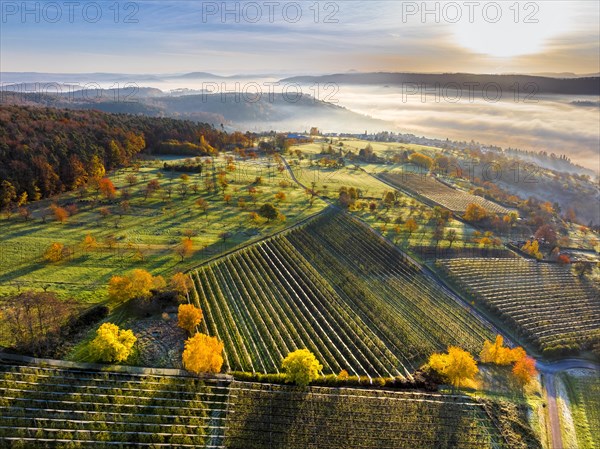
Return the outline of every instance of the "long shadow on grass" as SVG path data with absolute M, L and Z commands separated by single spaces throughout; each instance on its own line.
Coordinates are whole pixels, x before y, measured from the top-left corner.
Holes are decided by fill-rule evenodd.
M 19 278 L 23 276 L 28 275 L 32 273 L 45 267 L 46 266 L 40 263 L 36 263 L 29 265 L 25 266 L 12 271 L 0 274 L 0 284 L 3 284 Z

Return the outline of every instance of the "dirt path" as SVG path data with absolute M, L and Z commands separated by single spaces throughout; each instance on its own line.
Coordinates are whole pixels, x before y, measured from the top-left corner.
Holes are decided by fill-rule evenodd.
M 550 443 L 552 449 L 563 449 L 560 420 L 556 400 L 555 375 L 554 373 L 549 373 L 544 375 L 544 382 L 547 400 L 547 409 Z
M 543 374 L 544 384 L 546 392 L 547 402 L 547 414 L 548 420 L 550 449 L 570 449 L 563 446 L 560 417 L 556 400 L 557 393 L 555 383 L 557 374 L 572 369 L 591 369 L 600 371 L 600 366 L 593 362 L 587 360 L 577 359 L 565 359 L 560 361 L 548 363 L 537 360 L 537 368 Z

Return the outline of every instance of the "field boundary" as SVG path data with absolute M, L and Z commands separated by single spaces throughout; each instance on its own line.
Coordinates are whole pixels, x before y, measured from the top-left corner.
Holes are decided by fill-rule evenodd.
M 272 239 L 285 233 L 290 232 L 299 227 L 306 224 L 320 216 L 333 212 L 333 206 L 327 206 L 320 211 L 310 216 L 305 218 L 290 226 L 255 240 L 243 243 L 225 252 L 217 254 L 207 259 L 200 264 L 194 266 L 186 270 L 186 273 L 190 274 L 196 270 L 215 262 L 242 251 L 250 247 Z
M 186 270 L 187 273 L 191 272 L 222 258 L 229 256 L 245 249 L 246 248 L 270 239 L 294 229 L 320 216 L 330 212 L 331 207 L 327 206 L 314 214 L 304 218 L 290 226 L 260 238 L 256 240 L 245 242 L 227 251 L 214 255 L 197 265 L 191 267 Z
M 76 362 L 52 359 L 38 358 L 16 354 L 12 354 L 0 351 L 0 362 L 11 362 L 24 363 L 39 366 L 47 366 L 65 369 L 73 369 L 88 370 L 129 374 L 162 376 L 170 376 L 212 379 L 230 382 L 234 380 L 233 376 L 225 374 L 196 375 L 184 370 L 169 368 L 159 368 L 143 367 L 120 365 L 107 365 L 91 363 Z

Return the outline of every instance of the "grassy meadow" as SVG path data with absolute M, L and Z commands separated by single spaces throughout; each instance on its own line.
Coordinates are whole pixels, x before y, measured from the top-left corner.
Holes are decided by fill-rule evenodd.
M 224 192 L 217 184 L 217 191 L 208 192 L 204 180 L 214 176 L 210 165 L 203 175 L 190 173 L 186 183 L 180 178 L 183 173 L 164 169 L 163 164 L 167 159 L 170 164 L 184 162 L 170 158 L 142 161 L 138 168 L 122 169 L 108 175 L 117 189 L 116 199 L 108 200 L 91 189 L 63 194 L 49 200 L 33 203 L 30 207 L 31 217 L 27 220 L 17 214 L 0 217 L 0 297 L 13 294 L 23 289 L 45 289 L 56 292 L 62 297 L 93 303 L 106 301 L 106 285 L 111 276 L 124 273 L 136 268 L 145 269 L 155 275 L 169 276 L 178 271 L 185 271 L 231 249 L 276 232 L 316 213 L 325 206 L 318 198 L 311 206 L 304 191 L 291 182 L 287 171 L 279 171 L 273 161 L 265 159 L 234 161 L 234 169 L 226 174 L 228 185 Z M 273 203 L 286 218 L 269 222 L 265 219 L 252 220 L 250 214 L 265 203 Z M 44 253 L 53 242 L 61 243 L 72 252 L 61 262 L 44 261 Z M 66 208 L 74 204 L 78 210 L 61 223 L 49 210 L 52 203 Z M 182 241 L 191 232 L 192 252 L 182 258 L 178 251 Z M 146 199 L 143 192 L 150 180 L 159 181 L 160 189 Z M 223 157 L 214 160 L 214 173 L 225 169 L 226 161 Z M 122 209 L 123 192 L 128 192 L 129 208 Z M 200 197 L 209 204 L 205 212 L 196 203 Z M 96 241 L 93 245 L 84 245 L 84 239 L 89 235 Z M 285 193 L 285 200 L 275 199 L 278 192 Z M 182 193 L 181 184 L 187 184 L 187 193 Z M 249 194 L 250 187 L 255 187 L 255 193 Z M 262 182 L 255 183 L 258 176 Z

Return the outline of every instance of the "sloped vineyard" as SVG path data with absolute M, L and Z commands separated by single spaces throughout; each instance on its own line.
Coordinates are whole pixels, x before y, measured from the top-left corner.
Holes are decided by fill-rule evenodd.
M 473 194 L 453 188 L 428 175 L 411 173 L 386 173 L 380 175 L 382 179 L 402 189 L 414 192 L 454 212 L 464 213 L 468 205 L 471 203 L 477 204 L 485 209 L 490 213 L 503 214 L 508 214 L 510 210 L 494 202 Z
M 218 260 L 192 273 L 196 288 L 191 297 L 205 312 L 204 329 L 224 341 L 228 369 L 261 372 L 277 372 L 285 355 L 295 349 L 306 348 L 315 353 L 324 366 L 324 373 L 335 373 L 346 368 L 352 375 L 385 377 L 404 375 L 418 367 L 433 352 L 455 343 L 476 352 L 485 338 L 492 336 L 491 330 L 393 247 L 347 215 L 330 212 L 301 227 Z
M 589 280 L 575 277 L 569 267 L 521 259 L 461 259 L 441 260 L 440 264 L 457 284 L 471 294 L 487 308 L 511 325 L 520 334 L 542 349 L 548 351 L 578 350 L 582 347 L 600 339 L 600 292 L 597 285 L 592 284 Z
M 0 364 L 0 447 L 122 447 L 221 447 L 228 391 L 228 384 L 215 379 L 200 380 L 184 376 L 162 376 L 10 365 Z

